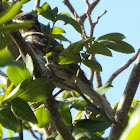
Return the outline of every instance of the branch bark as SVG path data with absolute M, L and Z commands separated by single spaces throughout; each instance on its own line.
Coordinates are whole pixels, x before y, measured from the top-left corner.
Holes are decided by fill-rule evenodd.
M 140 52 L 136 60 L 136 62 L 131 73 L 125 89 L 122 97 L 118 106 L 115 117 L 117 123 L 118 121 L 118 124 L 121 124 L 121 126 L 119 125 L 113 124 L 111 130 L 109 138 L 109 140 L 118 140 L 121 134 L 124 129 L 125 122 L 130 108 L 132 102 L 134 97 L 140 81 Z

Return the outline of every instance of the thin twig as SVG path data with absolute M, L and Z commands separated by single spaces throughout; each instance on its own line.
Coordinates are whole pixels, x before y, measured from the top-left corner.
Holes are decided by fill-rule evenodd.
M 60 90 L 53 96 L 54 98 L 60 94 L 60 93 L 64 91 L 62 88 L 61 90 Z
M 109 140 L 118 140 L 120 136 L 123 131 L 129 110 L 132 102 L 137 90 L 140 80 L 140 51 L 139 54 L 137 57 L 136 62 L 131 73 L 125 89 L 122 97 L 119 103 L 116 113 L 115 118 L 117 122 L 117 123 L 122 125 L 122 127 L 119 126 L 115 124 L 113 124 L 111 130 L 109 138 Z
M 23 127 L 22 120 L 20 120 L 18 119 L 20 124 L 21 130 L 19 133 L 19 136 L 20 140 L 23 140 Z
M 122 66 L 112 74 L 110 78 L 108 79 L 107 83 L 112 83 L 115 78 L 122 72 L 126 69 L 135 61 L 137 57 L 140 52 L 140 48 L 135 55 L 130 59 Z
M 92 0 L 92 2 L 90 6 L 90 15 L 91 13 L 100 1 L 101 0 Z M 84 22 L 87 17 L 87 14 L 85 12 L 83 15 L 79 17 L 79 21 L 80 25 L 83 25 Z
M 36 8 L 37 6 L 38 8 L 40 4 L 40 0 L 35 0 L 35 4 L 33 9 L 35 12 Z
M 71 12 L 75 18 L 76 19 L 79 17 L 77 13 L 69 1 L 70 0 L 65 0 L 63 1 L 64 3 L 68 8 Z

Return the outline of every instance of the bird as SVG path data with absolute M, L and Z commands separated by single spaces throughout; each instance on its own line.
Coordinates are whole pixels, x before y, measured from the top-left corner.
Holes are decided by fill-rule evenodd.
M 89 96 L 90 97 L 92 101 L 90 102 L 95 108 L 100 110 L 107 119 L 112 122 L 115 123 L 114 115 L 114 111 L 111 107 L 109 103 L 106 98 L 95 91 L 91 82 L 86 78 L 85 74 L 82 69 L 80 69 L 78 64 L 74 63 L 66 65 L 66 66 L 58 64 L 56 60 L 57 58 L 63 50 L 59 50 L 55 48 L 59 45 L 61 45 L 54 39 L 49 37 L 49 35 L 46 35 L 42 32 L 41 25 L 36 17 L 31 14 L 33 13 L 29 13 L 23 12 L 13 17 L 13 22 L 20 23 L 27 21 L 33 21 L 32 25 L 29 27 L 25 29 L 21 29 L 20 32 L 22 36 L 25 40 L 34 50 L 36 54 L 42 58 L 44 67 L 48 70 L 47 71 L 48 76 L 52 81 L 55 85 L 57 87 L 61 89 L 73 91 L 77 91 L 84 99 L 87 99 L 85 95 Z M 45 54 L 49 52 L 54 52 L 55 56 L 47 57 Z M 78 77 L 77 75 L 76 77 L 78 69 L 79 71 Z

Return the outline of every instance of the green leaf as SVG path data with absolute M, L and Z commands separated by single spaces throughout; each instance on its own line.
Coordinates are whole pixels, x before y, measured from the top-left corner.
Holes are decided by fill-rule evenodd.
M 5 49 L 1 49 L 0 52 L 0 67 L 3 66 L 7 65 L 9 63 L 13 60 L 13 58 L 10 52 L 9 50 L 8 52 L 8 50 L 4 48 Z
M 74 128 L 72 134 L 76 140 L 77 140 L 81 138 L 82 139 L 83 137 L 83 140 L 90 140 L 94 139 L 94 137 L 93 133 L 87 130 L 88 129 L 80 128 Z
M 104 95 L 105 92 L 109 90 L 109 89 L 113 87 L 110 83 L 106 83 L 105 85 L 98 88 L 96 90 L 100 95 Z
M 13 82 L 15 86 L 19 85 L 20 83 L 26 79 L 30 78 L 30 74 L 28 70 L 23 63 L 15 61 L 14 60 L 11 64 L 11 65 L 8 66 L 7 73 L 8 76 L 11 81 L 12 82 Z
M 59 64 L 66 64 L 77 63 L 81 61 L 80 54 L 79 55 L 80 51 L 84 48 L 82 47 L 89 44 L 88 43 L 92 42 L 94 39 L 90 39 L 92 38 L 88 39 L 83 39 L 68 46 L 68 48 L 67 48 L 60 53 L 58 61 Z
M 115 41 L 102 40 L 97 41 L 103 46 L 108 47 L 108 48 L 118 52 L 125 53 L 133 53 L 134 52 L 134 48 L 129 44 L 123 41 L 119 41 L 113 42 Z
M 59 136 L 61 135 L 56 132 L 54 132 L 45 140 L 63 140 L 61 136 Z
M 59 108 L 59 112 L 63 120 L 66 125 L 71 125 L 72 123 L 72 118 L 70 110 L 67 104 L 66 106 L 64 106 L 61 108 Z
M 67 38 L 60 34 L 52 34 L 52 37 L 62 41 L 65 41 L 70 42 Z
M 139 140 L 140 138 L 139 132 L 140 128 L 140 114 L 139 116 L 140 112 L 140 106 L 138 106 L 132 114 L 131 118 L 130 118 L 127 126 L 121 136 L 119 140 Z
M 38 12 L 40 14 L 44 17 L 54 22 L 55 22 L 55 19 L 58 12 L 58 8 L 56 6 L 52 11 L 50 5 L 47 3 L 45 3 L 41 6 L 43 7 L 37 7 L 36 9 Z
M 17 87 L 13 89 L 11 93 L 6 95 L 4 98 L 3 102 L 1 103 L 5 104 L 4 103 L 16 98 L 22 93 L 24 92 L 29 83 L 29 81 L 28 80 L 24 80 L 24 81 L 20 83 Z M 11 86 L 10 89 L 11 91 Z M 6 92 L 7 92 L 7 91 L 6 90 Z M 9 91 L 8 90 L 8 92 L 9 92 Z
M 75 116 L 74 119 L 75 120 L 81 120 L 82 118 L 82 111 L 78 111 Z
M 26 56 L 26 66 L 28 70 L 29 71 L 31 76 L 33 76 L 33 73 L 34 67 L 32 59 L 28 53 Z
M 54 27 L 52 30 L 52 34 L 61 34 L 66 32 L 61 28 L 59 27 Z
M 112 125 L 111 124 L 110 122 L 107 122 L 103 120 L 96 120 L 98 119 L 93 120 L 83 119 L 84 120 L 79 120 L 75 123 L 74 127 L 77 128 L 83 128 L 91 131 L 92 132 L 100 132 L 105 130 Z
M 20 130 L 21 129 L 19 124 L 16 118 L 12 112 L 9 108 L 0 108 L 0 122 L 2 125 L 4 127 L 8 129 L 10 129 L 14 131 L 15 132 L 19 132 Z
M 101 66 L 98 62 L 91 60 L 83 60 L 83 64 L 95 71 L 102 71 L 102 67 Z
M 46 126 L 50 121 L 50 118 L 48 110 L 46 110 L 42 105 L 37 108 L 39 109 L 36 109 L 35 114 L 38 121 L 37 127 L 42 128 Z
M 7 22 L 12 19 L 15 15 L 17 15 L 22 5 L 27 2 L 31 0 L 20 0 L 22 1 L 17 1 L 4 15 L 0 17 L 0 24 L 3 24 Z
M 49 79 L 45 78 L 40 78 L 33 80 L 27 87 L 22 94 L 21 94 L 18 96 L 28 102 L 40 102 L 45 100 L 49 98 L 52 93 L 52 91 L 53 91 L 55 87 L 51 81 Z
M 4 33 L 8 33 L 13 31 L 17 31 L 21 29 L 24 29 L 31 26 L 33 22 L 34 21 L 26 21 L 22 23 L 14 23 L 5 25 L 0 27 L 0 32 Z
M 37 123 L 37 120 L 33 112 L 30 107 L 27 103 L 28 102 L 26 102 L 22 99 L 18 98 L 15 98 L 15 99 L 11 101 L 12 108 L 14 112 L 19 119 L 27 121 L 32 123 L 35 124 Z
M 20 140 L 20 138 L 18 137 L 11 137 L 9 138 L 5 138 L 1 140 Z
M 114 43 L 114 45 L 110 44 L 106 45 L 107 47 L 115 51 L 128 54 L 130 53 L 134 53 L 135 51 L 133 47 L 129 44 L 125 42 L 121 41 L 117 41 L 116 44 L 117 42 L 116 46 Z
M 11 38 L 7 37 L 4 37 L 0 36 L 0 43 L 1 41 L 0 46 L 0 50 L 4 48 L 10 44 L 11 42 Z M 1 60 L 2 60 L 2 59 L 1 58 Z
M 42 5 L 42 8 L 44 11 L 51 10 L 51 9 L 50 5 L 46 2 Z
M 72 19 L 70 15 L 66 13 L 62 12 L 64 13 L 59 13 L 61 14 L 57 15 L 57 20 L 61 20 L 65 22 L 65 24 L 69 24 L 73 26 L 77 32 L 79 32 L 81 35 L 82 31 L 80 24 L 76 21 L 77 20 Z
M 100 40 L 108 40 L 117 41 L 121 41 L 126 38 L 123 34 L 119 33 L 110 33 L 105 35 L 104 35 L 96 39 L 97 41 Z
M 3 136 L 3 127 L 0 123 L 0 138 L 4 137 Z
M 65 64 L 77 63 L 81 61 L 80 55 L 79 54 L 75 54 L 69 53 L 69 55 L 65 56 L 59 56 L 58 59 L 59 64 L 62 64 L 60 65 Z
M 110 50 L 104 45 L 99 43 L 100 42 L 94 42 L 94 43 L 87 51 L 87 53 L 92 54 L 100 54 L 108 56 L 112 56 L 112 54 Z

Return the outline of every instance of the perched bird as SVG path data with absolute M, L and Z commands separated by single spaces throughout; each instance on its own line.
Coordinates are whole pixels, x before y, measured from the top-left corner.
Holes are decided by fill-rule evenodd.
M 112 122 L 115 122 L 114 118 L 114 114 L 113 110 L 108 102 L 104 97 L 99 94 L 94 90 L 92 85 L 88 79 L 86 77 L 84 73 L 80 68 L 79 72 L 78 77 L 76 77 L 77 71 L 80 67 L 76 64 L 70 64 L 65 67 L 58 64 L 55 60 L 58 55 L 59 57 L 59 55 L 61 51 L 59 51 L 54 48 L 60 44 L 54 39 L 52 37 L 50 41 L 48 36 L 44 35 L 42 31 L 41 30 L 41 26 L 37 19 L 31 13 L 27 13 L 23 12 L 13 18 L 13 22 L 22 23 L 20 22 L 29 21 L 34 21 L 31 27 L 24 29 L 20 30 L 20 33 L 27 43 L 29 43 L 36 53 L 36 54 L 41 56 L 44 62 L 44 64 L 43 64 L 48 71 L 48 76 L 53 82 L 56 86 L 62 89 L 69 90 L 74 90 L 78 92 L 82 97 L 86 97 L 83 95 L 88 95 L 91 99 L 92 100 L 91 104 L 92 104 L 101 111 L 106 118 Z M 45 56 L 47 52 L 55 52 L 55 57 L 51 58 L 52 59 L 48 58 L 45 60 L 43 56 Z M 75 84 L 75 80 L 76 78 L 76 82 Z M 48 40 L 49 41 L 49 45 L 48 42 Z

